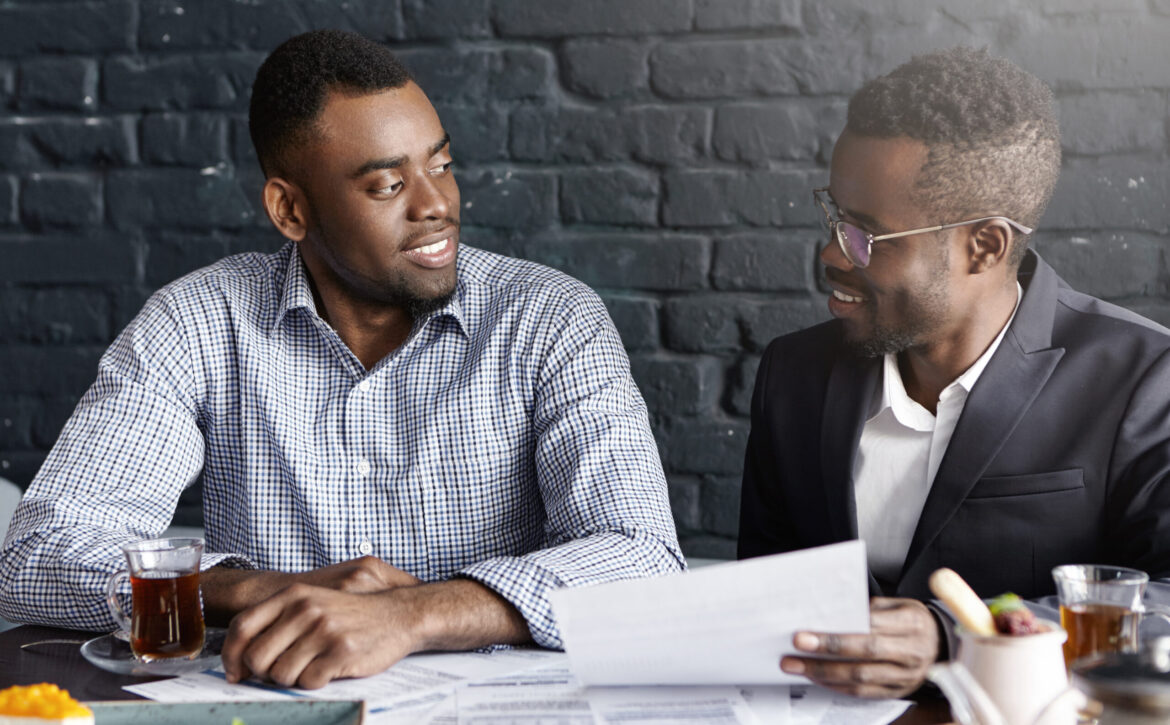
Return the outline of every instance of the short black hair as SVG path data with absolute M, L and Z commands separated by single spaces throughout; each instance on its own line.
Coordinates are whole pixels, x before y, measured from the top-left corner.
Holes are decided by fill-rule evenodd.
M 412 79 L 408 71 L 389 49 L 356 33 L 337 30 L 315 30 L 290 38 L 277 47 L 260 66 L 253 84 L 249 112 L 249 131 L 262 169 L 266 175 L 287 173 L 288 151 L 310 138 L 329 91 L 357 95 L 406 86 Z
M 1006 59 L 992 57 L 986 50 L 961 47 L 916 56 L 891 72 L 866 83 L 849 101 L 846 131 L 868 137 L 906 137 L 924 142 L 929 151 L 915 186 L 920 203 L 939 216 L 940 223 L 993 214 L 1005 216 L 1035 229 L 1050 199 L 1059 175 L 1061 160 L 1060 137 L 1052 92 L 1042 81 Z M 1007 261 L 1015 267 L 1026 252 L 1027 237 L 1018 236 Z

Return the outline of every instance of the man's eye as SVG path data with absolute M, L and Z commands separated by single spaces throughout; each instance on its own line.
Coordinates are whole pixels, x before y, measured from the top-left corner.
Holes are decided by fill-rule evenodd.
M 400 181 L 385 186 L 372 189 L 372 192 L 381 195 L 391 195 L 397 192 L 402 186 L 402 182 Z
M 434 175 L 442 175 L 450 171 L 454 161 L 449 161 L 441 165 L 432 169 L 431 172 Z

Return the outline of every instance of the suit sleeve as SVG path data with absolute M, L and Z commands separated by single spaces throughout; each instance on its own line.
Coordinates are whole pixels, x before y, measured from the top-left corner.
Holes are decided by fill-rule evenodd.
M 776 368 L 777 346 L 774 342 L 765 352 L 758 369 L 751 407 L 751 429 L 746 450 L 742 486 L 739 535 L 737 556 L 741 559 L 794 550 L 801 547 L 793 536 L 788 511 L 783 501 L 782 488 L 787 482 L 780 480 L 778 460 L 785 453 L 774 444 L 776 438 L 771 426 L 774 402 L 769 394 L 771 380 Z
M 1107 506 L 1107 546 L 1110 560 L 1147 571 L 1153 579 L 1170 577 L 1170 351 L 1166 351 L 1148 368 L 1130 398 L 1113 450 Z

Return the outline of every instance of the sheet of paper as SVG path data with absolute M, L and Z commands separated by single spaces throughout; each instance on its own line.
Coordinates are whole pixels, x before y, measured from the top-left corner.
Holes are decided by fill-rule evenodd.
M 742 697 L 738 688 L 730 686 L 649 687 L 627 687 L 587 688 L 587 694 L 599 725 L 671 725 L 675 723 L 690 723 L 708 725 L 757 725 L 759 721 Z
M 545 725 L 594 725 L 593 713 L 583 688 L 569 672 L 567 666 L 526 671 L 515 675 L 464 683 L 456 688 L 455 699 L 459 725 Z
M 836 693 L 824 688 L 812 686 L 793 686 L 791 690 L 791 725 L 886 725 L 896 719 L 909 708 L 912 702 L 904 700 L 872 700 L 856 698 Z
M 235 701 L 306 698 L 336 700 L 365 700 L 371 718 L 391 713 L 428 711 L 449 694 L 454 685 L 464 681 L 508 674 L 541 666 L 565 664 L 564 653 L 535 649 L 505 649 L 487 653 L 452 653 L 411 655 L 384 672 L 370 677 L 336 681 L 316 690 L 283 688 L 252 680 L 234 684 L 227 683 L 221 670 L 188 674 L 174 679 L 127 686 L 124 689 L 149 699 L 167 702 Z
M 793 653 L 792 638 L 797 629 L 855 634 L 869 632 L 868 580 L 864 544 L 859 540 L 806 550 L 707 567 L 687 573 L 655 579 L 623 581 L 589 587 L 556 590 L 549 594 L 574 674 L 586 685 L 775 684 L 808 682 L 803 678 L 785 674 L 778 668 L 781 655 Z
M 739 688 L 741 695 L 759 722 L 771 725 L 788 725 L 791 720 L 790 686 L 778 685 L 770 686 L 747 686 Z
M 458 725 L 614 725 L 666 725 L 674 723 L 702 723 L 706 725 L 754 725 L 759 723 L 736 688 L 727 686 L 701 687 L 634 687 L 586 688 L 564 667 L 525 671 L 512 676 L 462 683 L 456 690 Z

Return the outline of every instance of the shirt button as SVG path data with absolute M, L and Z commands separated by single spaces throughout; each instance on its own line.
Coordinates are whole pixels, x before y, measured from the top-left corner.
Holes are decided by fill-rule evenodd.
M 358 546 L 358 550 L 361 555 L 370 555 L 373 548 L 371 542 L 367 539 L 363 539 Z
M 367 459 L 363 458 L 358 461 L 357 467 L 357 471 L 360 476 L 364 477 L 370 473 L 371 468 L 370 464 Z
M 369 391 L 370 385 L 369 380 L 365 380 L 359 383 L 357 387 L 360 392 L 365 393 Z

